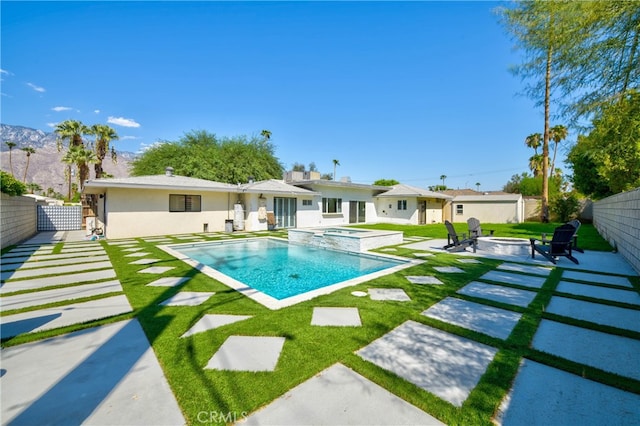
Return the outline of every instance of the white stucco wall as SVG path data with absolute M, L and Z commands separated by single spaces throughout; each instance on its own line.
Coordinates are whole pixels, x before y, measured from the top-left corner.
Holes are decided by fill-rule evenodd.
M 217 193 L 190 191 L 148 190 L 112 188 L 107 190 L 105 203 L 106 217 L 105 233 L 108 239 L 188 233 L 203 232 L 204 224 L 208 224 L 209 232 L 224 231 L 225 219 L 233 219 L 233 204 L 236 200 L 230 199 L 228 193 Z M 201 195 L 201 212 L 169 212 L 169 194 Z
M 451 206 L 452 210 L 451 215 L 453 219 L 452 222 L 466 222 L 469 218 L 474 217 L 485 223 L 520 223 L 524 221 L 524 205 L 521 197 L 518 201 L 454 201 Z M 463 214 L 457 214 L 457 205 L 463 205 Z
M 402 224 L 418 224 L 418 204 L 416 198 L 400 198 L 385 197 L 376 199 L 376 215 L 379 222 Z M 398 200 L 406 200 L 406 210 L 398 210 Z

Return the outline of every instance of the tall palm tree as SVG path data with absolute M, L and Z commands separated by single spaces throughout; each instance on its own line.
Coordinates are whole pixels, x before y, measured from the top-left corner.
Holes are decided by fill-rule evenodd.
M 96 139 L 95 142 L 95 154 L 96 160 L 94 165 L 95 175 L 96 178 L 101 178 L 104 171 L 101 164 L 109 151 L 109 145 L 110 141 L 119 139 L 119 137 L 114 129 L 109 126 L 101 124 L 95 124 L 89 128 L 88 134 L 94 135 Z M 115 163 L 118 158 L 112 146 L 111 153 L 112 159 Z
M 561 141 L 567 138 L 568 134 L 568 128 L 562 125 L 557 125 L 550 128 L 549 131 L 549 135 L 550 139 L 554 141 L 554 148 L 553 157 L 551 162 L 549 176 L 552 177 L 554 176 L 555 161 L 557 153 L 558 146 Z
M 24 172 L 23 182 L 27 183 L 26 182 L 27 173 L 29 165 L 30 160 L 30 156 L 36 152 L 34 148 L 30 147 L 21 148 L 21 150 L 25 152 L 27 160 L 26 159 L 26 164 Z
M 12 157 L 12 150 L 16 145 L 16 143 L 10 141 L 6 141 L 5 143 L 9 148 L 9 160 L 11 175 L 13 176 Z
M 440 176 L 440 178 L 442 181 L 442 186 L 445 187 L 445 180 L 447 177 L 447 176 L 443 174 L 443 175 Z
M 73 147 L 83 147 L 84 149 L 83 135 L 88 133 L 89 128 L 81 122 L 76 120 L 67 120 L 57 124 L 55 130 L 58 135 L 56 142 L 57 144 L 58 151 L 62 150 L 64 141 L 68 141 L 68 147 L 69 151 Z M 68 163 L 66 173 L 71 178 L 71 168 L 74 163 Z M 69 184 L 69 198 L 71 198 L 71 184 Z M 67 152 L 66 156 L 70 152 Z
M 82 136 L 89 133 L 90 129 L 80 121 L 74 120 L 66 120 L 56 125 L 55 131 L 58 135 L 57 143 L 59 152 L 62 148 L 62 145 L 65 140 L 69 140 L 69 147 L 76 146 L 84 146 Z
M 85 181 L 89 178 L 89 164 L 95 163 L 97 160 L 96 156 L 92 151 L 79 146 L 72 146 L 61 160 L 70 166 L 74 164 L 78 166 L 78 177 L 81 191 L 83 190 Z
M 477 188 L 478 193 L 480 189 L 479 189 L 481 184 L 479 183 L 481 182 L 476 182 L 475 184 Z
M 537 149 L 541 146 L 542 142 L 542 135 L 539 133 L 535 133 L 530 135 L 525 138 L 525 143 L 527 147 L 535 149 L 534 150 L 535 155 L 537 155 L 538 154 Z
M 331 160 L 333 161 L 334 168 L 333 179 L 335 182 L 336 178 L 336 167 L 341 164 L 340 163 L 339 160 L 335 159 Z
M 261 131 L 261 137 L 262 135 L 265 139 L 266 140 L 270 140 L 272 133 L 272 132 L 266 129 Z

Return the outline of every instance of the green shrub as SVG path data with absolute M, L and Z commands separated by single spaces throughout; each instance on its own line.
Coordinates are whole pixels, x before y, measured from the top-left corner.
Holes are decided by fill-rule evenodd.
M 26 186 L 21 182 L 17 180 L 10 174 L 0 170 L 0 182 L 1 192 L 10 195 L 14 196 L 18 196 L 22 195 L 27 192 Z
M 560 222 L 566 222 L 576 216 L 580 207 L 580 203 L 576 194 L 572 192 L 572 193 L 561 194 L 553 198 L 550 204 L 550 211 L 555 214 Z

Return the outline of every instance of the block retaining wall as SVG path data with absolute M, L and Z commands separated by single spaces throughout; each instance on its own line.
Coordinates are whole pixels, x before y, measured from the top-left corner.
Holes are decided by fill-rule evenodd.
M 634 190 L 614 195 L 593 203 L 593 220 L 595 226 L 603 237 L 620 252 L 623 257 L 628 261 L 637 272 L 640 273 L 640 187 Z
M 0 205 L 0 244 L 2 248 L 18 243 L 32 236 L 37 233 L 37 222 L 36 203 L 35 199 L 29 197 L 15 196 L 10 196 L 1 192 Z

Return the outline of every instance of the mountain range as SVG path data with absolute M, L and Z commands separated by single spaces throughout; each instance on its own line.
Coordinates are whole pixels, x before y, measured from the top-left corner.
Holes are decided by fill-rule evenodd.
M 68 188 L 68 180 L 65 176 L 66 164 L 61 161 L 66 150 L 58 151 L 56 140 L 58 135 L 53 132 L 47 133 L 40 130 L 14 125 L 0 124 L 0 168 L 4 171 L 11 173 L 19 180 L 28 183 L 37 183 L 45 191 L 49 188 L 62 194 L 67 194 Z M 116 177 L 128 177 L 131 163 L 135 158 L 135 154 L 130 152 L 116 150 L 117 154 L 117 163 L 113 163 L 109 155 L 102 161 L 105 172 Z M 27 147 L 35 148 L 35 153 L 31 154 L 26 176 L 25 171 L 27 159 L 26 153 L 21 150 Z M 90 165 L 90 179 L 95 178 L 93 165 Z M 16 144 L 11 151 L 5 142 L 12 142 Z M 117 141 L 112 142 L 117 148 Z

